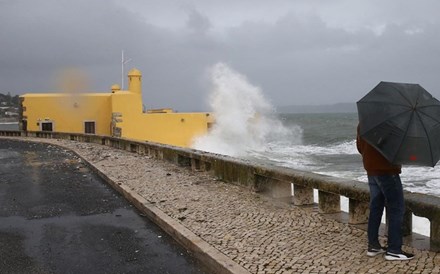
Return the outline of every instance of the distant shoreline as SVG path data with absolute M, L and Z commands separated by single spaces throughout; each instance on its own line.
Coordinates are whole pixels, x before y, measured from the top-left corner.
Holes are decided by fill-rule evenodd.
M 282 113 L 302 113 L 306 114 L 311 113 L 357 113 L 357 108 L 355 103 L 335 103 L 337 104 L 317 105 L 294 105 L 280 106 L 276 107 L 277 112 Z

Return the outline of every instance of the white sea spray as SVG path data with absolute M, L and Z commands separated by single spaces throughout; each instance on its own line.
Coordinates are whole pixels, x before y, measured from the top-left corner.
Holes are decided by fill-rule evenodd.
M 274 108 L 265 97 L 260 88 L 254 86 L 247 81 L 246 77 L 240 74 L 232 69 L 224 63 L 218 63 L 211 68 L 211 76 L 212 86 L 210 100 L 209 102 L 214 116 L 215 122 L 208 134 L 196 138 L 193 143 L 192 147 L 200 150 L 233 156 L 244 156 L 253 151 L 264 151 L 268 149 L 269 142 L 276 140 L 288 141 L 290 143 L 300 143 L 302 131 L 300 127 L 288 128 L 284 126 L 275 114 Z

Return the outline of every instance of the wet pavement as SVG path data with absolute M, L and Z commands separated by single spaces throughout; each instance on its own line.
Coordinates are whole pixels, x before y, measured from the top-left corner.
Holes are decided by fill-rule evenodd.
M 95 174 L 72 153 L 55 146 L 2 139 L 0 143 L 0 273 L 179 273 L 204 273 L 202 267 L 190 254 L 139 212 Z

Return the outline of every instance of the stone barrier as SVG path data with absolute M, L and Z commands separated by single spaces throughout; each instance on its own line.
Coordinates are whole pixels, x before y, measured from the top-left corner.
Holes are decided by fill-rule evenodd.
M 0 136 L 22 136 L 23 133 L 20 131 L 12 131 L 4 130 L 0 130 Z
M 341 195 L 349 199 L 348 222 L 352 224 L 362 224 L 367 222 L 369 209 L 368 203 L 369 199 L 369 192 L 368 185 L 362 182 L 323 175 L 282 167 L 253 163 L 243 159 L 239 159 L 227 156 L 190 149 L 148 142 L 105 136 L 71 133 L 49 132 L 38 132 L 0 131 L 0 136 L 15 136 L 43 138 L 66 139 L 73 141 L 95 143 L 129 151 L 154 158 L 171 162 L 177 165 L 190 168 L 195 171 L 206 171 L 211 173 L 218 179 L 229 183 L 238 184 L 260 193 L 267 195 L 274 198 L 287 199 L 297 206 L 314 205 L 314 189 L 318 190 L 318 208 L 320 213 L 325 214 L 341 212 L 340 201 Z M 432 247 L 440 246 L 440 197 L 424 194 L 412 193 L 405 191 L 405 197 L 406 211 L 404 221 L 404 235 L 410 235 L 412 231 L 412 214 L 426 218 L 430 221 L 430 241 Z

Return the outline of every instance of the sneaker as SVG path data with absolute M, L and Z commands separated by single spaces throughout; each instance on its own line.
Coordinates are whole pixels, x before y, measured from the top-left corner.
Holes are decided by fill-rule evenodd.
M 385 253 L 387 251 L 384 248 L 380 247 L 379 248 L 369 247 L 367 251 L 367 256 L 372 257 L 376 256 L 377 255 Z
M 414 255 L 409 253 L 403 252 L 403 251 L 399 253 L 386 252 L 385 257 L 384 255 L 385 260 L 392 261 L 396 260 L 397 261 L 410 260 L 414 258 Z

